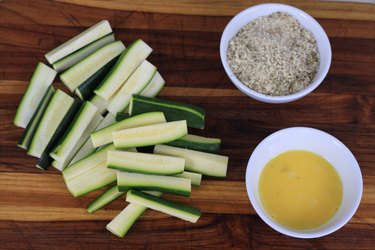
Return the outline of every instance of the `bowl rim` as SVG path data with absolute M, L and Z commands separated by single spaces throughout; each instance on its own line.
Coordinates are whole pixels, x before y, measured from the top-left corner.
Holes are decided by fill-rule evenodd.
M 363 193 L 363 178 L 360 167 L 356 159 L 353 154 L 345 144 L 335 137 L 328 133 L 321 130 L 309 127 L 289 127 L 277 131 L 269 135 L 262 140 L 256 147 L 249 158 L 246 170 L 245 179 L 246 189 L 248 197 L 252 206 L 256 212 L 266 224 L 275 230 L 282 234 L 297 238 L 306 238 L 304 239 L 322 237 L 330 234 L 336 231 L 342 227 L 349 222 L 354 215 L 358 208 L 360 204 Z M 277 137 L 281 134 L 286 133 L 295 133 L 295 131 L 306 131 L 309 133 L 318 133 L 324 136 L 327 140 L 331 140 L 342 149 L 344 154 L 351 158 L 354 164 L 354 171 L 358 171 L 359 180 L 360 180 L 359 192 L 360 194 L 357 198 L 353 203 L 354 204 L 353 209 L 350 213 L 346 214 L 342 220 L 329 230 L 321 232 L 313 232 L 310 230 L 303 231 L 303 230 L 294 230 L 286 228 L 278 224 L 268 217 L 266 213 L 258 202 L 253 193 L 250 181 L 250 177 L 251 175 L 250 171 L 251 167 L 250 166 L 254 160 L 255 156 L 262 152 L 262 147 L 270 141 Z
M 259 101 L 270 103 L 285 103 L 297 100 L 305 96 L 315 90 L 323 81 L 329 71 L 332 59 L 332 51 L 329 39 L 326 33 L 322 27 L 312 16 L 300 9 L 289 5 L 276 3 L 265 3 L 252 6 L 243 10 L 234 16 L 225 27 L 220 40 L 220 58 L 227 75 L 235 86 L 243 93 Z M 320 40 L 327 46 L 328 54 L 326 54 L 328 63 L 326 67 L 323 68 L 319 77 L 315 77 L 311 83 L 304 89 L 292 94 L 281 96 L 272 96 L 261 93 L 251 89 L 239 80 L 232 71 L 227 60 L 227 56 L 226 54 L 228 47 L 224 45 L 225 41 L 228 36 L 229 31 L 232 27 L 235 21 L 242 18 L 249 12 L 260 9 L 271 8 L 269 7 L 283 9 L 279 11 L 288 10 L 294 13 L 288 13 L 295 17 L 296 13 L 311 22 L 319 31 L 322 35 Z M 302 26 L 307 29 L 309 27 Z M 242 25 L 238 31 L 243 27 Z

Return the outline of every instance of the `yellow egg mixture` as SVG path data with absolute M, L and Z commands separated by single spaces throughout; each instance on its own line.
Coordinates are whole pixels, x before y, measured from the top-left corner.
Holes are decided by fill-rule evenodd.
M 259 193 L 263 206 L 268 214 L 277 222 L 292 229 L 305 230 L 316 228 L 328 222 L 334 216 L 341 204 L 343 194 L 341 181 L 339 175 L 331 164 L 322 157 L 312 152 L 301 150 L 292 150 L 283 153 L 270 160 L 262 171 L 259 182 Z

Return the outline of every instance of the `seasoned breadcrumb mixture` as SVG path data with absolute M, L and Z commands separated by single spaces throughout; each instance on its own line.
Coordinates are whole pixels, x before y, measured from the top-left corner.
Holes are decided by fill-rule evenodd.
M 295 93 L 304 89 L 310 84 L 316 75 L 319 67 L 319 55 L 315 38 L 311 32 L 302 27 L 296 19 L 290 15 L 284 12 L 276 12 L 269 15 L 258 18 L 243 27 L 235 37 L 230 41 L 227 53 L 228 62 L 233 72 L 239 80 L 252 89 L 263 94 L 274 96 L 280 96 Z

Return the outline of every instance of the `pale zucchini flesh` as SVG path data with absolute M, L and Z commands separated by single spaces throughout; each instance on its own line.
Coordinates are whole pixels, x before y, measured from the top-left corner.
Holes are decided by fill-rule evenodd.
M 86 142 L 74 157 L 70 163 L 71 164 L 72 164 L 80 160 L 89 155 L 95 151 L 95 147 L 93 146 L 92 141 L 90 138 L 87 138 Z M 115 118 L 112 114 L 108 113 L 100 123 L 95 129 L 95 131 L 99 130 L 112 124 L 115 122 Z
M 170 146 L 164 145 L 156 145 L 154 148 L 154 153 L 159 154 L 172 156 L 181 157 L 185 158 L 186 162 L 185 166 L 185 170 L 200 173 L 204 175 L 218 177 L 225 177 L 227 172 L 228 161 L 228 157 L 220 155 L 203 152 Z
M 19 140 L 17 145 L 22 148 L 27 150 L 31 142 L 38 125 L 43 116 L 44 113 L 48 105 L 54 94 L 55 90 L 53 86 L 50 86 L 43 97 L 35 112 L 27 126 L 23 132 Z
M 117 122 L 111 125 L 97 131 L 91 134 L 91 139 L 94 147 L 98 147 L 113 142 L 112 136 L 112 132 L 120 130 L 148 125 L 162 123 L 166 123 L 165 118 L 163 112 L 149 112 L 151 113 L 146 113 L 131 117 L 128 118 L 119 122 Z
M 104 114 L 107 110 L 108 102 L 107 102 L 100 97 L 96 95 L 94 95 L 89 101 L 97 107 L 99 115 L 100 114 Z
M 109 100 L 121 87 L 125 82 L 138 67 L 148 56 L 152 51 L 152 50 L 145 42 L 139 39 L 134 42 L 124 51 L 115 65 L 103 81 L 94 92 L 99 96 L 105 100 Z
M 103 119 L 103 118 L 100 114 L 96 113 L 93 119 L 91 120 L 81 136 L 74 142 L 72 142 L 71 146 L 67 148 L 70 151 L 66 157 L 64 157 L 62 162 L 55 159 L 55 160 L 52 165 L 56 168 L 61 171 L 70 164 L 70 163 L 79 150 L 83 147 L 84 143 L 88 140 L 91 133 L 100 123 Z
M 89 28 L 52 50 L 45 55 L 45 57 L 50 64 L 52 64 L 74 52 L 89 44 L 102 37 L 112 32 L 111 26 L 107 20 L 104 20 Z
M 52 83 L 57 73 L 56 71 L 51 68 L 40 62 L 39 62 L 36 67 L 26 90 L 22 98 L 18 107 L 13 121 L 14 125 L 20 127 L 25 128 L 28 124 L 39 104 L 47 90 Z
M 50 153 L 51 157 L 60 163 L 63 163 L 67 158 L 74 148 L 78 141 L 84 133 L 87 128 L 97 113 L 97 107 L 86 100 L 82 106 L 71 125 L 67 130 L 61 143 L 56 147 L 57 148 Z
M 91 203 L 90 204 L 87 208 L 87 210 L 89 213 L 93 213 L 98 210 L 115 200 L 124 194 L 124 192 L 122 192 L 118 191 L 118 189 L 116 185 L 114 185 L 105 190 L 104 192 Z
M 190 207 L 180 203 L 170 201 L 151 195 L 139 191 L 133 190 L 127 191 L 126 201 L 132 203 L 147 207 L 151 209 L 159 211 L 181 219 L 187 221 L 194 223 L 200 218 L 201 214 L 200 210 L 196 208 Z
M 185 159 L 183 158 L 160 155 L 145 153 L 138 153 L 122 151 L 108 151 L 107 156 L 107 167 L 109 168 L 116 169 L 121 171 L 125 171 L 139 173 L 159 175 L 175 175 L 184 172 Z
M 40 158 L 59 125 L 62 120 L 69 110 L 75 100 L 62 91 L 57 89 L 48 106 L 39 124 L 27 153 L 30 155 Z
M 59 72 L 63 71 L 67 69 L 80 61 L 94 52 L 98 49 L 107 44 L 111 42 L 115 41 L 115 39 L 114 34 L 109 34 L 89 44 L 82 48 L 67 56 L 56 62 L 52 65 L 55 70 Z
M 186 171 L 185 171 L 182 173 L 174 175 L 176 177 L 187 178 L 191 180 L 191 184 L 195 186 L 200 186 L 202 177 L 202 174 Z
M 115 115 L 119 112 L 124 110 L 129 104 L 132 96 L 132 94 L 138 94 L 144 89 L 154 76 L 156 71 L 156 67 L 147 61 L 145 59 L 140 65 L 134 72 L 126 81 L 124 84 L 114 96 L 113 99 L 107 107 L 108 111 Z
M 165 80 L 162 77 L 158 71 L 157 70 L 155 74 L 153 77 L 146 87 L 145 90 L 144 88 L 140 94 L 142 96 L 149 97 L 153 97 L 157 96 L 160 91 L 161 91 L 165 84 Z
M 127 172 L 117 171 L 117 185 L 119 191 L 125 191 L 130 189 L 145 190 L 149 190 L 165 192 L 186 196 L 189 196 L 191 192 L 191 180 L 187 178 L 183 178 L 171 176 L 156 175 L 133 173 Z
M 121 41 L 116 41 L 108 44 L 102 47 L 67 70 L 63 72 L 60 76 L 61 80 L 68 89 L 72 92 L 74 92 L 76 88 L 96 72 L 113 59 L 119 55 L 124 51 L 125 47 Z
M 149 146 L 161 143 L 164 143 L 175 140 L 187 134 L 187 127 L 186 120 L 182 120 L 184 121 L 179 121 L 164 123 L 149 125 L 140 127 L 121 130 L 112 132 L 113 141 L 115 148 L 123 148 L 136 147 Z
M 147 207 L 131 203 L 126 207 L 126 208 L 121 211 L 111 222 L 107 224 L 106 229 L 112 233 L 113 234 L 119 237 L 124 237 L 131 227 L 135 222 L 147 208 Z M 149 191 L 146 193 L 159 197 L 163 194 L 160 192 L 152 191 Z

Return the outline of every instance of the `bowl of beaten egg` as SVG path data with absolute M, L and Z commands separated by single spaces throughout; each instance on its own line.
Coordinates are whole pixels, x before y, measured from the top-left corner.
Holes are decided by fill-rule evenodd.
M 248 162 L 246 174 L 246 187 L 249 198 L 254 209 L 264 222 L 277 231 L 283 234 L 299 238 L 315 238 L 327 235 L 339 229 L 349 221 L 356 211 L 360 203 L 363 187 L 361 171 L 355 158 L 348 148 L 336 138 L 320 130 L 304 127 L 294 127 L 277 131 L 266 138 L 255 148 Z

